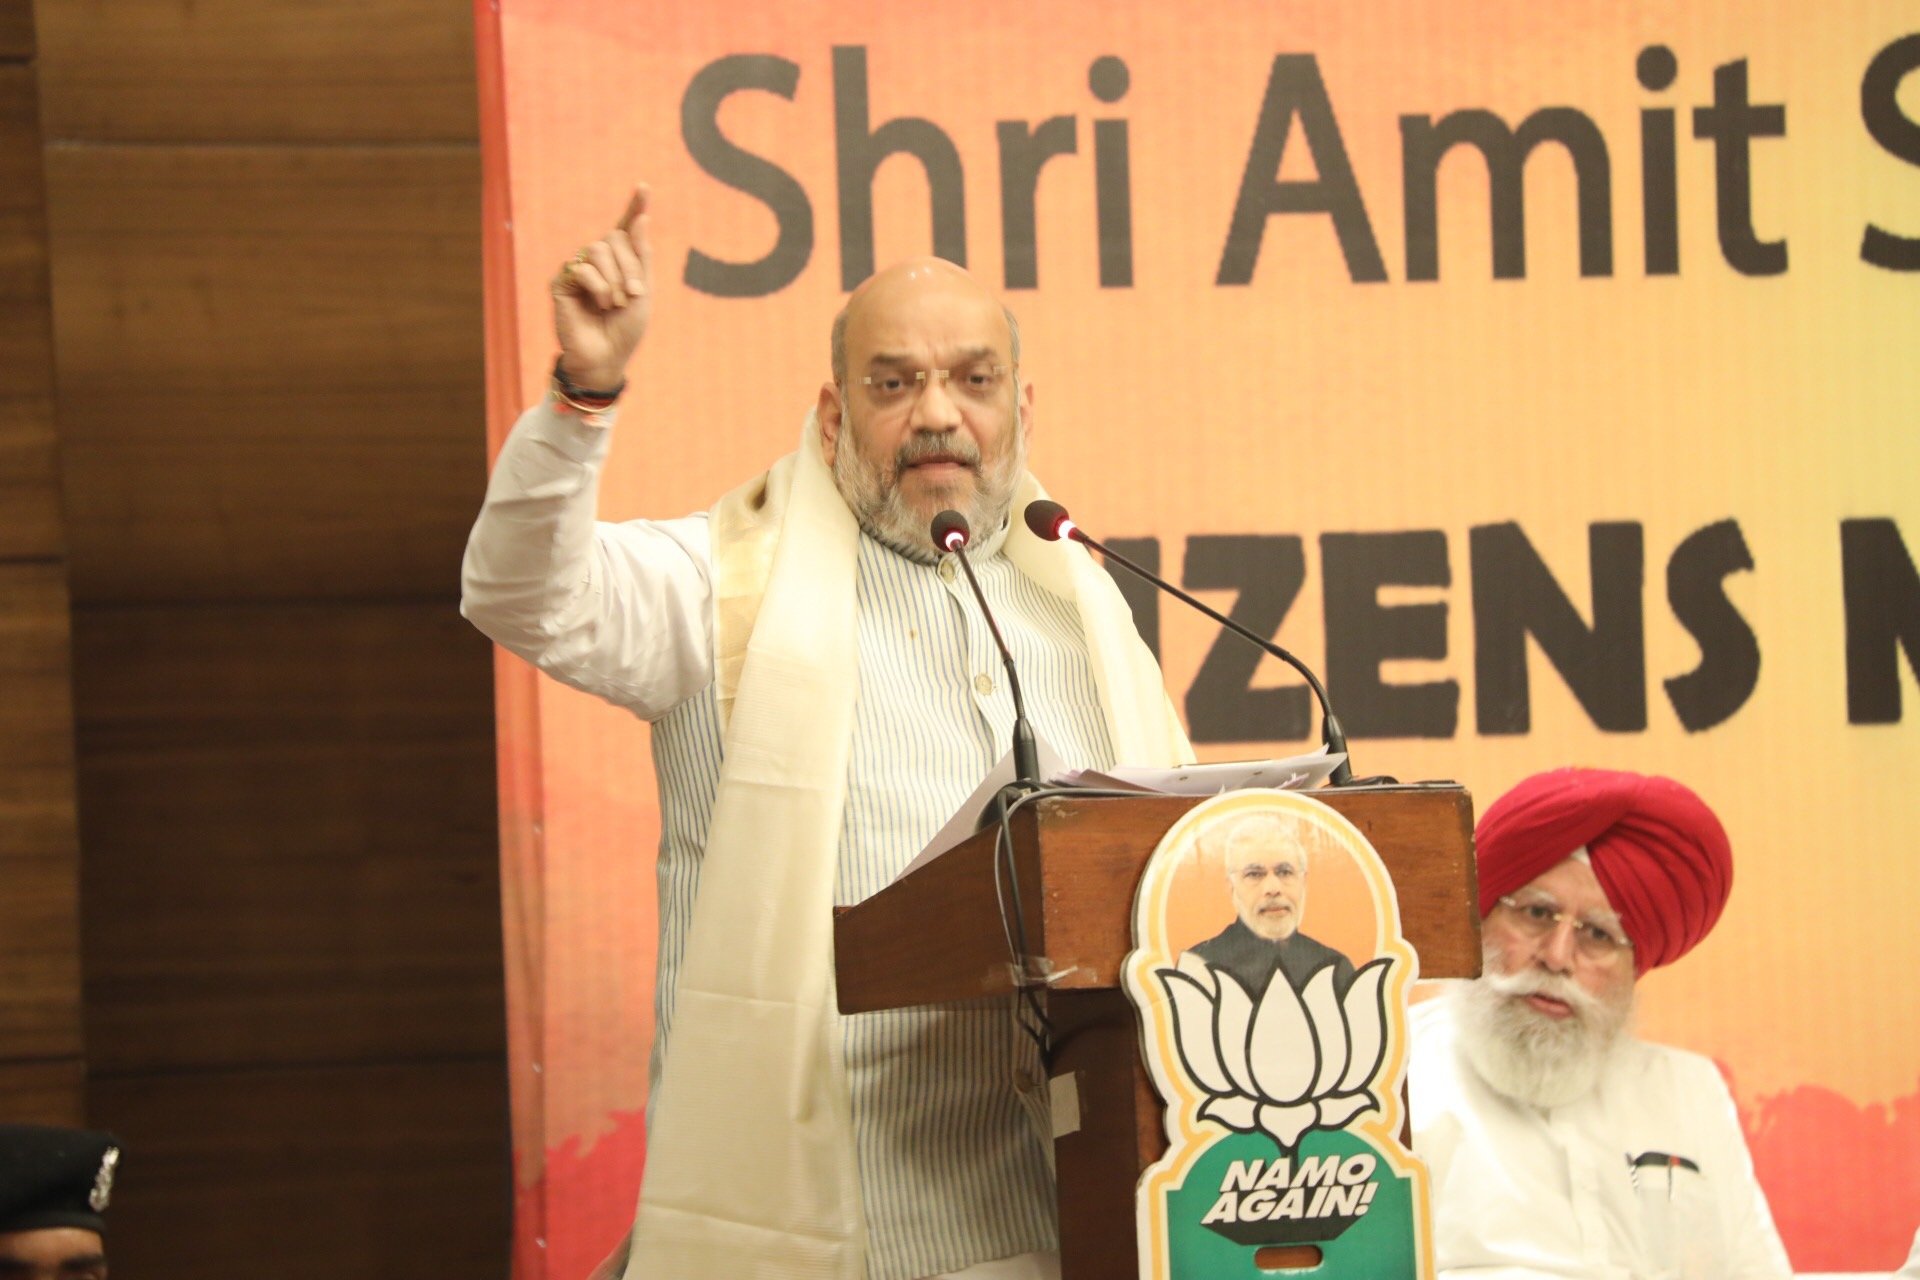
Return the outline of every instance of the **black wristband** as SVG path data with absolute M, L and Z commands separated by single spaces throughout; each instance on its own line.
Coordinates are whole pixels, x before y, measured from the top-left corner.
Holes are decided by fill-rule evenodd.
M 572 382 L 563 368 L 563 356 L 556 356 L 552 376 L 555 387 L 568 399 L 611 402 L 617 400 L 627 387 L 627 381 L 624 377 L 615 387 L 609 390 L 586 389 Z

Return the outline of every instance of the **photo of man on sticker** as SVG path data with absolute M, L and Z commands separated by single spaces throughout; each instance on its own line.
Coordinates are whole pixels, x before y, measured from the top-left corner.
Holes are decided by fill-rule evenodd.
M 1201 834 L 1195 845 L 1203 860 L 1223 868 L 1236 918 L 1217 935 L 1191 947 L 1192 954 L 1232 976 L 1254 998 L 1263 993 L 1276 971 L 1281 971 L 1297 993 L 1319 969 L 1334 965 L 1334 993 L 1343 996 L 1353 981 L 1354 967 L 1347 955 L 1303 933 L 1311 860 L 1299 824 L 1276 811 L 1257 811 L 1237 816 Z

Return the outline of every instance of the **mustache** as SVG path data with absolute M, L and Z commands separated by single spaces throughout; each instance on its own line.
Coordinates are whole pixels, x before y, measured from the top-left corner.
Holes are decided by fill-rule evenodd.
M 934 461 L 954 462 L 978 472 L 982 460 L 978 446 L 970 439 L 957 432 L 936 434 L 929 433 L 912 436 L 901 445 L 895 456 L 895 475 L 914 465 Z
M 1501 974 L 1490 971 L 1483 973 L 1483 980 L 1492 992 L 1503 997 L 1523 997 L 1529 995 L 1542 995 L 1565 1002 L 1577 1013 L 1584 1015 L 1600 1012 L 1601 1001 L 1582 988 L 1569 976 L 1536 970 L 1523 970 L 1515 973 Z

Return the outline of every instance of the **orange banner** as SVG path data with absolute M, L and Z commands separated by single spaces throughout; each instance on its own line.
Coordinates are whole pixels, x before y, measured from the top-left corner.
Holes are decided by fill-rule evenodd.
M 1693 956 L 1641 983 L 1641 1033 L 1713 1055 L 1730 1078 L 1766 1189 L 1797 1270 L 1866 1272 L 1898 1266 L 1920 1223 L 1920 1003 L 1904 993 L 1920 957 L 1911 780 L 1920 774 L 1920 584 L 1911 549 L 1920 534 L 1920 381 L 1912 377 L 1920 220 L 1920 9 L 1884 3 L 1652 6 L 1320 0 L 1284 5 L 747 3 L 682 6 L 507 0 L 480 7 L 488 199 L 490 408 L 495 444 L 553 359 L 546 281 L 570 251 L 611 224 L 635 178 L 653 184 L 657 304 L 602 493 L 608 519 L 695 511 L 791 445 L 827 369 L 828 321 L 872 265 L 928 249 L 964 262 L 1018 311 L 1036 399 L 1034 468 L 1095 535 L 1116 539 L 1325 670 L 1362 773 L 1461 780 L 1486 804 L 1526 773 L 1569 762 L 1669 773 L 1706 795 L 1734 837 L 1737 887 L 1720 927 Z M 503 663 L 501 734 L 522 1279 L 583 1275 L 627 1223 L 640 1170 L 655 923 L 651 864 L 657 818 L 645 727 Z M 1142 600 L 1141 618 L 1204 757 L 1297 750 L 1312 730 L 1305 690 L 1198 618 Z

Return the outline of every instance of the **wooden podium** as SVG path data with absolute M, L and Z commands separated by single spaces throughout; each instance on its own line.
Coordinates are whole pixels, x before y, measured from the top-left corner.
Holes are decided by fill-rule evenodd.
M 1042 799 L 1017 811 L 1011 823 L 1028 952 L 1049 961 L 1054 980 L 1046 1001 L 1059 1045 L 1052 1073 L 1076 1076 L 1081 1127 L 1055 1140 L 1063 1280 L 1115 1280 L 1137 1274 L 1134 1191 L 1141 1171 L 1166 1150 L 1162 1106 L 1140 1059 L 1138 1017 L 1122 988 L 1121 967 L 1130 949 L 1134 890 L 1152 851 L 1173 823 L 1201 800 L 1176 796 L 1098 798 L 1067 795 Z M 982 831 L 862 903 L 835 909 L 838 1006 L 844 1014 L 1008 995 L 1015 987 L 994 880 L 995 831 Z M 1328 789 L 1307 793 L 1343 814 L 1371 841 L 1395 882 L 1404 935 L 1419 954 L 1421 978 L 1474 976 L 1480 955 L 1470 796 L 1463 787 L 1445 784 Z

